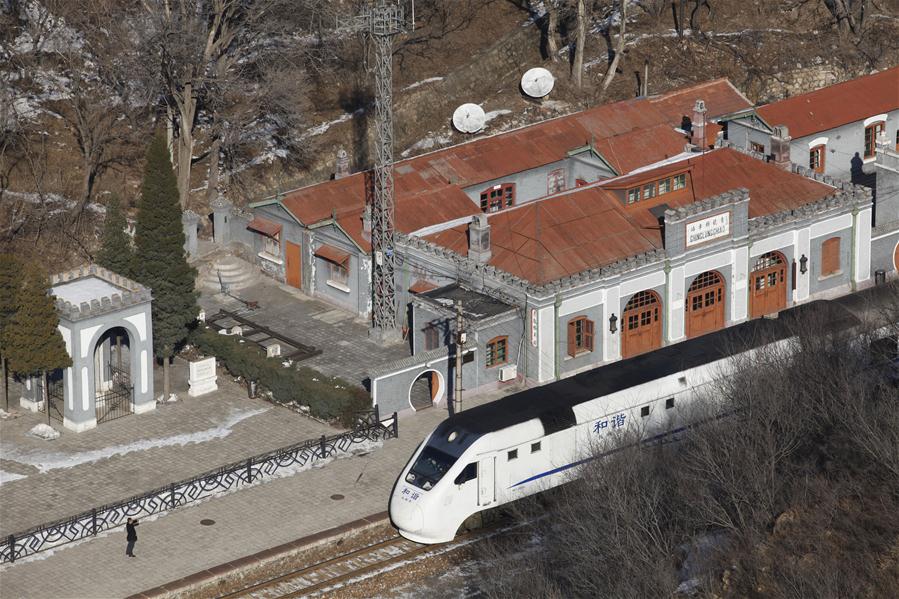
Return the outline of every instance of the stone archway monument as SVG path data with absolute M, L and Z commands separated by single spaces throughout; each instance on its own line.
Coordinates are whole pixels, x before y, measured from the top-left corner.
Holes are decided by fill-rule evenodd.
M 61 386 L 51 387 L 51 394 L 58 397 L 62 408 L 48 406 L 52 418 L 55 413 L 60 416 L 64 426 L 72 431 L 82 431 L 94 428 L 97 424 L 125 414 L 146 412 L 154 409 L 151 294 L 149 289 L 127 278 L 94 264 L 51 276 L 51 292 L 55 297 L 60 320 L 59 327 L 73 365 L 61 372 Z M 28 383 L 22 406 L 34 410 L 42 403 L 42 396 L 36 380 Z

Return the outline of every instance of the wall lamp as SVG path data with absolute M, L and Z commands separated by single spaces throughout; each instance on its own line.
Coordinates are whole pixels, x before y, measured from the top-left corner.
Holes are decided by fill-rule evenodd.
M 808 270 L 807 266 L 808 262 L 808 258 L 803 254 L 800 258 L 799 262 L 800 266 L 800 273 L 802 274 L 806 274 Z
M 609 321 L 609 330 L 612 334 L 616 333 L 617 329 L 617 323 L 618 319 L 616 315 L 614 313 L 610 316 Z

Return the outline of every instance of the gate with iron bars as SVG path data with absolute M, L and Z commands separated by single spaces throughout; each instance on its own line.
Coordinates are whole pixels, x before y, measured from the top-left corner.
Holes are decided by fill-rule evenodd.
M 48 387 L 49 418 L 55 421 L 63 423 L 64 395 L 64 389 L 62 379 L 57 380 L 50 380 Z M 42 393 L 42 388 L 38 386 L 38 393 Z M 43 385 L 42 380 L 39 385 Z
M 133 413 L 133 386 L 130 380 L 129 373 L 112 365 L 107 365 L 108 380 L 112 383 L 109 389 L 96 393 L 96 418 L 98 423 L 106 422 Z

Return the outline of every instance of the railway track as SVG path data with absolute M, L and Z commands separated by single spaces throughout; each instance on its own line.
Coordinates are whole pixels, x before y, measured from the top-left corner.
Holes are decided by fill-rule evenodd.
M 351 585 L 397 567 L 402 563 L 448 552 L 495 534 L 497 527 L 490 527 L 460 535 L 451 542 L 438 545 L 424 545 L 410 541 L 398 535 L 315 564 L 298 569 L 223 596 L 219 599 L 251 598 L 256 599 L 280 599 L 313 596 L 335 588 Z

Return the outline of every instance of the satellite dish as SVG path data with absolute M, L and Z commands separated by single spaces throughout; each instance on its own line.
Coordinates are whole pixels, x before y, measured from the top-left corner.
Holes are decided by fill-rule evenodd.
M 479 105 L 471 103 L 466 103 L 458 107 L 454 112 L 452 119 L 454 127 L 459 131 L 465 133 L 475 133 L 480 131 L 484 128 L 486 121 L 486 117 L 484 111 Z
M 535 98 L 540 98 L 546 96 L 553 89 L 554 83 L 554 77 L 547 69 L 540 67 L 530 68 L 522 77 L 521 82 L 521 87 L 524 93 L 529 96 Z

